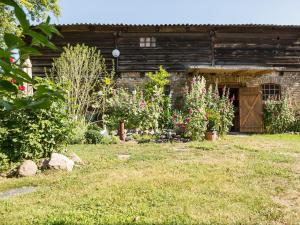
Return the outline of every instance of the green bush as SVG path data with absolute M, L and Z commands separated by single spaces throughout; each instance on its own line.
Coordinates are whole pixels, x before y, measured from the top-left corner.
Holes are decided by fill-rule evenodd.
M 102 139 L 102 134 L 101 136 L 100 131 L 96 130 L 87 130 L 85 133 L 85 140 L 87 144 L 100 144 Z
M 115 136 L 102 136 L 102 140 L 101 138 L 100 144 L 107 144 L 105 145 L 114 144 L 118 144 L 119 142 L 119 138 Z
M 88 128 L 86 122 L 83 120 L 76 120 L 78 121 L 74 121 L 73 124 L 72 129 L 70 134 L 68 143 L 71 144 L 80 144 L 84 143 L 85 139 L 85 132 L 86 132 Z
M 10 161 L 15 162 L 25 159 L 34 159 L 48 157 L 53 152 L 60 152 L 67 142 L 71 131 L 71 126 L 63 103 L 54 102 L 49 109 L 25 109 L 13 111 L 0 111 L 0 126 L 5 129 L 5 132 L 2 131 L 0 138 L 0 148 L 3 153 L 8 156 Z
M 9 161 L 8 156 L 2 153 L 1 154 L 1 149 L 0 152 L 0 173 L 5 171 L 9 169 Z
M 300 132 L 300 117 L 297 117 L 294 122 L 295 123 L 292 123 L 289 129 L 289 131 L 296 132 Z
M 295 117 L 291 106 L 289 103 L 289 100 L 287 96 L 285 96 L 282 99 L 278 100 L 273 100 L 271 99 L 266 101 L 264 108 L 264 118 L 265 128 L 267 133 L 281 133 L 289 131 L 295 121 Z

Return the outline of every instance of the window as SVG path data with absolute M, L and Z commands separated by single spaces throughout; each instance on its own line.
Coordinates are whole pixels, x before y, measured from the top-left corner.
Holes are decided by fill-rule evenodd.
M 275 99 L 275 100 L 280 98 L 281 93 L 280 89 L 280 85 L 274 84 L 263 84 L 262 87 L 262 94 L 263 100 L 274 99 Z
M 156 38 L 154 37 L 141 37 L 140 40 L 140 47 L 148 47 L 146 48 L 150 47 L 148 48 L 152 47 L 156 47 Z

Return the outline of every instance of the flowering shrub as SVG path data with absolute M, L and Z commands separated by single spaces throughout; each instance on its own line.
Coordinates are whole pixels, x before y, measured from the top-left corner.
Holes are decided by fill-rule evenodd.
M 274 100 L 270 99 L 266 101 L 264 108 L 264 116 L 265 128 L 267 133 L 280 133 L 288 131 L 289 129 L 293 124 L 295 120 L 295 117 L 293 111 L 289 102 L 288 96 L 284 96 L 283 98 L 278 100 Z
M 159 98 L 159 93 L 154 93 L 152 101 L 146 101 L 143 95 L 143 92 L 139 90 L 131 92 L 121 88 L 115 90 L 112 97 L 109 101 L 108 118 L 108 126 L 112 129 L 117 129 L 120 121 L 124 121 L 126 128 L 131 129 L 140 129 L 144 130 L 149 129 L 158 129 L 158 119 L 161 112 L 156 100 L 155 99 Z
M 206 104 L 205 100 L 206 92 L 206 86 L 205 88 L 206 83 L 204 77 L 194 77 L 191 83 L 190 91 L 186 86 L 186 93 L 184 105 L 184 111 L 185 119 L 184 119 L 186 124 L 185 129 L 185 134 L 195 140 L 202 139 L 207 128 L 207 119 L 205 110 Z

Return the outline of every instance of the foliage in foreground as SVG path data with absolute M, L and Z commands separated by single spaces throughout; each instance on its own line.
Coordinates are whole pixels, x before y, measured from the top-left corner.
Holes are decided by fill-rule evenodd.
M 27 11 L 30 16 L 30 20 L 35 22 L 39 22 L 44 20 L 46 19 L 48 14 L 52 12 L 55 16 L 59 16 L 60 12 L 58 4 L 58 0 L 19 0 L 15 1 L 19 6 Z M 17 35 L 21 35 L 22 31 L 22 26 L 21 28 L 16 20 L 15 16 L 10 7 L 6 5 L 4 0 L 4 5 L 1 0 L 0 2 L 0 46 L 3 47 L 3 38 L 5 33 L 12 33 Z
M 50 107 L 52 100 L 63 97 L 60 92 L 57 92 L 51 89 L 45 82 L 44 85 L 36 85 L 36 90 L 39 94 L 34 95 L 32 98 L 19 98 L 19 94 L 25 91 L 24 83 L 35 85 L 37 82 L 33 79 L 25 72 L 22 69 L 22 65 L 27 58 L 32 55 L 39 55 L 40 53 L 37 49 L 37 47 L 46 47 L 56 51 L 55 45 L 48 40 L 55 34 L 60 36 L 60 34 L 54 26 L 50 25 L 50 16 L 43 22 L 37 25 L 34 29 L 30 27 L 30 24 L 26 14 L 19 4 L 12 0 L 0 0 L 0 8 L 3 6 L 9 10 L 10 10 L 16 24 L 20 24 L 22 31 L 22 38 L 15 34 L 6 32 L 3 37 L 4 43 L 1 39 L 0 56 L 0 110 L 4 109 L 8 111 L 21 109 L 44 108 Z M 12 56 L 12 52 L 16 52 L 19 54 L 19 58 L 15 60 Z M 26 35 L 27 37 L 26 42 L 24 39 Z M 0 29 L 3 28 L 1 24 Z

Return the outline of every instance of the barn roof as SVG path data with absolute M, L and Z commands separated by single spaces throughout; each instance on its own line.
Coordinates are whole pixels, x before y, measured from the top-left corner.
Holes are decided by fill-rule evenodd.
M 249 23 L 251 24 L 187 24 L 139 24 L 135 24 L 115 23 L 68 23 L 66 24 L 53 24 L 56 26 L 98 26 L 119 27 L 221 27 L 219 28 L 228 27 L 250 27 L 275 28 L 300 28 L 300 25 L 289 25 L 269 24 L 255 24 Z

